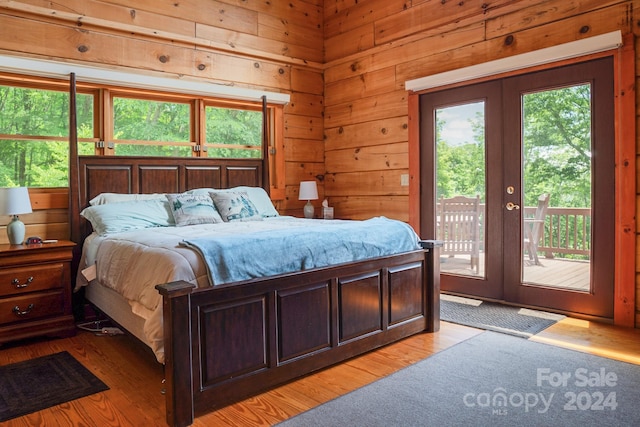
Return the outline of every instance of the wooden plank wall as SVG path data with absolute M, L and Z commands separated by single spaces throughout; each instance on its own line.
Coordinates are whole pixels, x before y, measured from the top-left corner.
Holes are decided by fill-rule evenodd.
M 406 80 L 497 59 L 616 30 L 638 34 L 640 0 L 468 0 L 463 2 L 422 0 L 303 0 L 251 2 L 232 0 L 185 0 L 178 2 L 138 0 L 132 8 L 129 0 L 0 0 L 0 52 L 76 61 L 197 77 L 246 87 L 291 93 L 291 101 L 285 110 L 286 199 L 278 206 L 282 214 L 299 214 L 303 204 L 297 200 L 298 182 L 320 176 L 320 197 L 328 197 L 337 217 L 358 219 L 381 215 L 408 221 L 408 186 L 401 185 L 402 176 L 408 174 L 408 144 Z M 58 208 L 55 218 L 41 212 L 28 219 L 28 234 L 35 229 L 48 238 L 64 238 L 66 232 Z M 8 220 L 0 218 L 0 241 L 7 238 L 2 229 Z
M 326 193 L 338 216 L 365 218 L 380 214 L 408 221 L 408 186 L 401 186 L 401 176 L 408 173 L 407 93 L 404 89 L 405 81 L 437 73 L 501 58 L 620 29 L 625 33 L 636 30 L 632 16 L 637 13 L 637 2 L 614 0 L 520 0 L 471 1 L 369 0 L 362 2 L 340 0 L 325 0 L 324 30 L 325 44 L 325 141 Z M 506 36 L 513 36 L 513 43 L 506 44 Z
M 304 202 L 297 201 L 298 183 L 324 173 L 323 116 L 323 15 L 322 0 L 300 0 L 264 2 L 239 2 L 235 0 L 184 0 L 176 3 L 153 0 L 62 0 L 54 2 L 43 0 L 0 0 L 0 53 L 94 64 L 110 67 L 117 66 L 172 75 L 192 76 L 218 83 L 291 94 L 291 101 L 285 108 L 285 141 L 286 199 L 277 203 L 282 214 L 301 214 Z M 66 207 L 40 205 L 35 213 L 21 217 L 27 226 L 27 234 L 37 234 L 49 238 L 68 239 L 68 227 L 65 223 Z M 0 242 L 7 242 L 5 230 L 9 218 L 0 218 Z M 320 181 L 319 192 L 323 197 L 323 186 Z
M 370 0 L 325 0 L 324 19 L 325 54 L 325 162 L 326 172 L 325 191 L 338 216 L 361 218 L 382 215 L 408 221 L 408 186 L 401 186 L 401 176 L 408 173 L 408 135 L 407 126 L 408 104 L 405 81 L 618 30 L 624 34 L 639 33 L 640 0 L 494 0 L 490 1 Z M 640 324 L 640 303 L 636 297 L 636 324 Z M 636 279 L 636 294 L 640 296 L 640 280 Z M 636 252 L 640 260 L 640 241 Z M 636 66 L 636 81 L 640 67 Z

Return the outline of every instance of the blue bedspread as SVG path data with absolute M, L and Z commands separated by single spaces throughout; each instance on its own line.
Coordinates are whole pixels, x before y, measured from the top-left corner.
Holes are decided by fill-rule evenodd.
M 226 236 L 195 238 L 183 241 L 184 245 L 194 248 L 201 254 L 207 265 L 211 285 L 223 284 L 255 278 L 264 277 L 389 255 L 420 249 L 417 235 L 411 227 L 404 222 L 378 217 L 363 221 L 324 221 L 320 224 L 283 230 L 270 230 L 232 236 Z

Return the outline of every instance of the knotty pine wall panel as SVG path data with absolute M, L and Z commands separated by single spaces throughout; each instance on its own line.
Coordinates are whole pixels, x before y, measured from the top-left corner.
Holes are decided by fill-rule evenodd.
M 466 46 L 455 50 L 442 52 L 413 61 L 396 65 L 397 83 L 402 88 L 405 81 L 424 76 L 434 74 L 488 61 L 507 57 L 533 50 L 543 49 L 558 44 L 552 40 L 560 39 L 569 42 L 583 38 L 581 29 L 585 27 L 589 29 L 586 34 L 592 36 L 605 33 L 626 27 L 628 33 L 630 25 L 626 21 L 626 5 L 616 5 L 608 8 L 550 23 L 542 26 L 524 30 L 513 35 L 513 40 L 510 45 L 503 37 L 489 40 L 483 43 Z
M 530 7 L 517 10 L 507 15 L 499 16 L 493 19 L 487 20 L 487 39 L 508 35 L 513 32 L 521 31 L 525 29 L 537 27 L 552 22 L 572 17 L 621 3 L 619 0 L 552 0 L 540 4 L 533 8 Z
M 485 22 L 495 16 L 502 16 L 514 11 L 521 10 L 525 8 L 536 7 L 547 0 L 494 0 L 489 2 L 482 0 L 471 0 L 469 1 L 431 1 L 422 3 L 409 7 L 398 13 L 381 19 L 375 23 L 375 44 L 380 45 L 395 41 L 416 34 L 445 34 L 454 29 L 479 22 Z
M 325 103 L 328 105 L 334 105 L 354 99 L 368 97 L 380 94 L 385 94 L 395 89 L 395 68 L 394 66 L 361 74 L 360 75 L 325 84 Z
M 381 212 L 385 212 L 385 216 L 407 222 L 409 219 L 408 212 L 405 207 L 408 203 L 408 196 L 385 196 L 384 200 L 376 196 L 333 196 L 330 200 L 334 210 L 339 210 L 343 216 L 354 219 L 361 220 L 367 219 L 381 215 Z
M 136 72 L 197 78 L 213 83 L 226 84 L 291 94 L 291 103 L 284 108 L 285 143 L 297 145 L 281 149 L 285 156 L 285 171 L 290 171 L 285 194 L 297 194 L 299 181 L 324 175 L 323 109 L 324 92 L 323 69 L 323 6 L 320 0 L 295 0 L 284 2 L 251 2 L 199 0 L 168 2 L 153 0 L 60 0 L 56 2 L 41 0 L 0 2 L 0 52 L 126 69 Z M 33 214 L 36 222 L 27 226 L 48 237 L 65 238 L 68 234 L 68 224 L 59 222 L 59 209 L 54 217 Z M 278 202 L 278 208 L 284 213 L 289 209 L 286 200 Z M 295 209 L 303 204 L 292 197 Z
M 343 33 L 349 31 L 367 24 L 373 24 L 388 16 L 393 16 L 406 9 L 408 0 L 369 0 L 362 2 L 355 1 L 345 2 L 325 0 L 325 17 L 324 34 L 325 39 L 330 39 Z
M 354 53 L 362 52 L 374 47 L 374 25 L 369 23 L 344 32 L 337 36 L 331 38 L 325 39 L 325 61 L 330 61 L 344 57 Z
M 448 2 L 417 0 L 403 2 L 387 1 L 326 0 L 324 15 L 325 41 L 325 162 L 327 173 L 324 189 L 337 217 L 354 218 L 382 215 L 405 220 L 409 202 L 407 188 L 401 185 L 401 176 L 409 173 L 399 160 L 403 148 L 393 154 L 377 148 L 408 146 L 406 97 L 402 95 L 407 80 L 490 61 L 618 30 L 625 34 L 640 34 L 640 0 L 511 0 Z M 636 262 L 637 283 L 636 312 L 640 323 L 640 262 Z M 636 77 L 640 69 L 640 58 L 636 57 Z M 640 261 L 640 237 L 635 251 Z M 386 81 L 372 83 L 376 74 Z M 637 121 L 640 130 L 640 110 L 636 107 Z M 640 94 L 636 93 L 636 106 L 640 103 Z M 387 71 L 391 66 L 395 69 L 394 73 Z M 640 44 L 636 40 L 636 53 Z M 394 11 L 401 2 L 402 8 Z M 640 189 L 640 174 L 637 181 Z
M 341 151 L 345 142 L 360 148 L 387 142 L 379 130 L 388 128 L 386 121 L 406 119 L 407 107 L 404 86 L 406 80 L 505 57 L 619 29 L 626 33 L 631 32 L 631 1 L 586 2 L 566 4 L 559 1 L 522 1 L 517 2 L 498 1 L 490 3 L 489 9 L 480 12 L 477 2 L 466 2 L 462 5 L 445 2 L 425 2 L 374 21 L 364 20 L 363 28 L 375 24 L 377 36 L 394 21 L 398 28 L 404 27 L 400 37 L 393 36 L 393 43 L 379 44 L 364 52 L 352 48 L 340 59 L 327 60 L 325 74 L 325 142 L 327 171 L 335 170 L 334 162 L 338 162 L 341 155 L 348 159 L 352 154 L 349 150 Z M 344 32 L 335 36 L 325 44 L 327 59 L 340 57 L 330 51 L 333 45 L 353 44 L 349 32 L 355 30 L 349 18 L 342 26 L 333 21 L 352 12 L 346 2 L 337 2 L 341 7 L 334 13 L 326 10 L 335 6 L 332 1 L 325 9 L 325 28 L 347 28 Z M 429 28 L 411 25 L 421 16 L 425 16 L 430 9 L 428 21 L 442 19 L 441 23 L 452 22 L 455 26 L 434 34 Z M 372 128 L 370 135 L 381 136 L 373 142 L 366 136 L 345 136 L 346 130 Z M 325 190 L 329 199 L 343 190 L 334 187 L 339 181 L 340 172 L 335 172 L 336 179 L 326 182 Z M 384 74 L 385 83 L 376 82 L 375 88 L 368 89 L 374 73 L 383 72 L 392 65 L 396 72 Z M 357 183 L 351 182 L 350 195 L 357 196 L 371 188 L 368 182 Z M 513 43 L 507 44 L 503 33 L 499 33 L 498 28 L 506 26 L 505 22 L 512 22 L 509 33 L 513 38 Z M 526 17 L 534 15 L 538 11 L 544 12 L 544 17 L 539 19 L 542 25 L 532 26 Z M 492 28 L 492 34 L 502 34 L 489 40 L 486 34 L 488 28 Z M 512 17 L 523 23 L 519 27 L 513 25 Z M 557 9 L 563 10 L 556 18 L 552 12 Z M 356 15 L 363 9 L 361 5 L 354 9 Z M 395 183 L 400 192 L 401 181 Z M 335 215 L 341 215 L 338 208 Z
M 409 63 L 439 52 L 454 51 L 465 46 L 470 46 L 484 41 L 485 29 L 484 23 L 478 23 L 465 27 L 459 28 L 444 36 L 436 35 L 415 39 L 404 44 L 399 44 L 390 49 L 379 47 L 372 49 L 370 55 L 363 56 L 357 55 L 350 56 L 344 60 L 329 62 L 325 71 L 324 77 L 327 84 L 362 74 L 405 63 Z
M 215 82 L 232 82 L 237 85 L 291 93 L 292 101 L 285 109 L 285 122 L 289 127 L 285 140 L 286 198 L 279 206 L 286 212 L 297 212 L 302 205 L 297 200 L 298 180 L 325 176 L 319 187 L 336 209 L 336 217 L 354 218 L 381 215 L 407 220 L 408 188 L 400 185 L 400 176 L 409 172 L 400 161 L 385 161 L 389 154 L 371 147 L 407 145 L 407 98 L 403 83 L 408 79 L 485 62 L 618 29 L 638 35 L 640 0 L 469 0 L 462 2 L 419 0 L 309 0 L 240 2 L 236 0 L 161 2 L 154 0 L 138 0 L 132 8 L 130 0 L 60 0 L 55 3 L 43 0 L 22 0 L 0 3 L 0 51 L 137 69 L 143 71 L 182 74 Z M 353 159 L 355 149 L 367 154 L 367 165 Z M 82 55 L 78 50 L 80 43 L 87 43 L 90 49 Z M 513 36 L 513 43 L 506 44 L 507 36 Z M 158 61 L 164 55 L 167 62 Z
M 373 146 L 408 141 L 408 120 L 406 116 L 401 116 L 378 120 L 374 122 L 365 122 L 325 129 L 325 138 L 326 136 L 325 148 L 328 155 L 330 151 L 348 148 L 355 148 L 365 146 Z
M 315 94 L 295 92 L 291 92 L 290 102 L 285 107 L 285 112 L 289 114 L 293 114 L 317 117 L 323 117 L 323 96 Z
M 395 91 L 370 97 L 355 99 L 350 102 L 345 102 L 335 105 L 325 105 L 325 128 L 330 128 L 368 121 L 392 117 L 407 116 L 407 104 L 408 96 L 406 90 L 395 90 Z
M 291 72 L 291 81 L 290 83 L 292 91 L 298 91 L 303 93 L 319 95 L 323 95 L 324 91 L 324 83 L 323 74 L 317 70 L 306 69 L 294 66 Z
M 327 167 L 327 173 L 348 173 L 355 170 L 360 171 L 395 170 L 408 168 L 408 159 L 407 144 L 401 143 L 391 144 L 377 145 L 334 150 L 329 150 L 326 152 L 325 161 L 331 167 Z
M 320 141 L 312 141 L 301 139 L 289 138 L 285 138 L 285 144 L 284 148 L 287 158 L 292 162 L 304 163 L 307 162 L 318 162 L 318 159 L 324 158 L 325 145 Z
M 38 12 L 40 18 L 59 15 L 73 17 L 79 26 L 83 25 L 82 19 L 91 17 L 104 20 L 104 22 L 112 22 L 124 25 L 129 25 L 133 28 L 160 29 L 167 29 L 172 33 L 192 37 L 196 34 L 194 24 L 187 19 L 183 19 L 177 15 L 156 13 L 149 9 L 127 7 L 127 1 L 120 4 L 116 2 L 105 2 L 97 0 L 65 0 L 54 2 L 43 0 L 21 0 L 15 3 L 15 10 Z M 142 2 L 138 1 L 135 6 L 142 6 Z

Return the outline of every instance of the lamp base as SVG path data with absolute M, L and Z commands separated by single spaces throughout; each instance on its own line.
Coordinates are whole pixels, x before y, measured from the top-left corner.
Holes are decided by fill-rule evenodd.
M 7 231 L 8 237 L 10 244 L 15 245 L 20 245 L 23 243 L 25 235 L 25 225 L 19 219 L 17 215 L 14 215 L 12 220 L 7 226 Z
M 310 219 L 312 219 L 314 216 L 315 209 L 313 205 L 312 205 L 310 201 L 309 201 L 305 204 L 304 209 L 303 208 L 305 218 Z

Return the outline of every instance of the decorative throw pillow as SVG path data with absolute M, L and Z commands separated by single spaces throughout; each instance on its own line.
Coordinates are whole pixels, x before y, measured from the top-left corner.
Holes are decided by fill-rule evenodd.
M 241 192 L 224 191 L 220 192 L 211 192 L 210 195 L 215 205 L 223 220 L 227 222 L 232 221 L 245 221 L 262 220 L 262 217 L 255 206 L 249 198 L 246 192 Z
M 199 188 L 186 191 L 190 194 L 208 194 L 212 192 L 218 193 L 219 192 L 242 192 L 246 193 L 249 199 L 254 205 L 263 218 L 274 217 L 280 216 L 278 212 L 275 208 L 268 194 L 262 187 L 241 186 L 228 189 Z
M 197 194 L 168 194 L 167 197 L 173 217 L 177 226 L 181 226 L 212 223 L 222 223 L 223 221 L 216 209 L 211 198 L 207 195 Z

